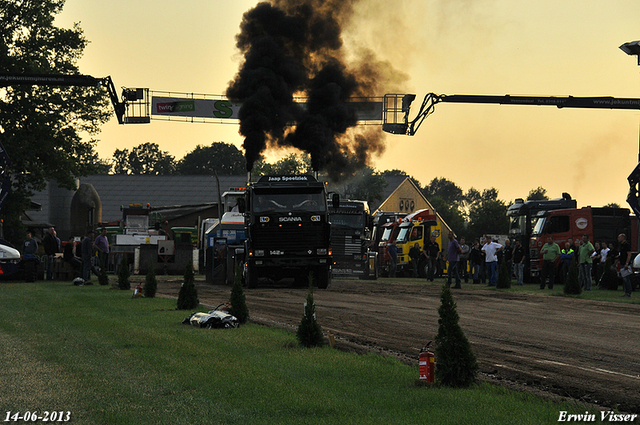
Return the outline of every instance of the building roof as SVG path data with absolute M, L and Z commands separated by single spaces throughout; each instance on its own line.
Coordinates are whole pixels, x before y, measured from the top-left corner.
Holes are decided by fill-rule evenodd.
M 81 178 L 80 183 L 93 185 L 100 197 L 102 204 L 102 221 L 116 221 L 122 217 L 120 206 L 127 206 L 131 203 L 149 204 L 153 207 L 188 206 L 193 206 L 218 203 L 218 183 L 215 176 L 194 175 L 94 175 Z M 244 187 L 246 183 L 246 176 L 219 176 L 219 186 L 221 193 L 235 187 Z

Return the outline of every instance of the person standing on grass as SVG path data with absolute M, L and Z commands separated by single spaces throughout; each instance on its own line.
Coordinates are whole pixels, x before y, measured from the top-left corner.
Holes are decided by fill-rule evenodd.
M 618 236 L 618 252 L 616 258 L 616 265 L 622 277 L 623 282 L 623 286 L 625 293 L 622 297 L 631 297 L 632 288 L 631 277 L 631 273 L 628 273 L 631 259 L 631 247 L 629 243 L 626 239 L 626 235 L 623 233 Z
M 92 266 L 91 262 L 93 254 L 93 247 L 94 231 L 89 229 L 86 236 L 83 240 L 81 246 L 82 257 L 83 267 L 83 278 L 87 283 L 90 279 L 91 275 Z M 96 273 L 94 268 L 94 273 Z
M 482 249 L 485 254 L 485 260 L 486 268 L 489 280 L 488 286 L 497 286 L 497 279 L 498 271 L 497 266 L 498 262 L 497 253 L 501 251 L 503 247 L 502 245 L 498 243 L 493 241 L 490 236 L 486 236 L 486 242 Z
M 107 234 L 107 229 L 103 227 L 101 230 L 101 234 L 95 238 L 94 244 L 97 249 L 100 262 L 99 265 L 107 270 L 108 269 L 109 245 Z
M 458 269 L 461 250 L 459 242 L 455 238 L 453 231 L 449 231 L 448 236 L 449 240 L 447 256 L 448 262 L 449 263 L 448 272 L 447 286 L 450 287 L 452 282 L 452 277 L 455 276 L 455 285 L 453 288 L 457 289 L 461 289 L 461 281 L 459 271 Z
M 523 285 L 524 269 L 525 251 L 519 239 L 516 239 L 515 244 L 512 255 L 513 268 L 515 276 L 517 280 L 517 285 L 521 286 Z
M 582 243 L 579 248 L 579 280 L 584 290 L 589 291 L 592 285 L 592 278 L 591 274 L 592 262 L 592 255 L 595 251 L 594 247 L 589 240 L 589 234 L 584 234 L 582 238 Z
M 540 289 L 544 289 L 548 278 L 548 285 L 549 289 L 553 289 L 556 270 L 556 263 L 561 254 L 560 246 L 554 242 L 552 236 L 547 236 L 547 243 L 542 248 L 540 252 L 543 254 L 543 265 Z

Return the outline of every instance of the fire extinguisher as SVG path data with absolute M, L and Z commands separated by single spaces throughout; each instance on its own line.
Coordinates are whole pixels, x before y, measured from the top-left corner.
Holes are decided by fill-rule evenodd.
M 435 356 L 434 353 L 429 350 L 430 340 L 421 350 L 419 356 L 419 379 L 430 383 L 434 383 Z

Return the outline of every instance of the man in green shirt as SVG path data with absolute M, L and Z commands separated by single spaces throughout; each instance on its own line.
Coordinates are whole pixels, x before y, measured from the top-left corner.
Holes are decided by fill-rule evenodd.
M 590 291 L 592 284 L 591 270 L 592 266 L 592 255 L 594 252 L 594 247 L 589 240 L 589 234 L 584 234 L 582 238 L 582 243 L 579 249 L 579 280 L 581 284 L 585 291 Z
M 547 243 L 542 248 L 540 252 L 543 254 L 543 264 L 541 280 L 540 289 L 544 289 L 548 277 L 548 285 L 549 289 L 553 289 L 556 271 L 556 263 L 561 253 L 559 245 L 554 242 L 552 236 L 547 236 Z

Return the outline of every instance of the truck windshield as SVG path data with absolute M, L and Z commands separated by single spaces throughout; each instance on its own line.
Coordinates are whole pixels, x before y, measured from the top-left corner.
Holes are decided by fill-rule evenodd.
M 255 193 L 253 197 L 253 210 L 256 212 L 276 212 L 299 211 L 322 212 L 326 211 L 326 203 L 325 196 L 320 192 L 315 193 Z
M 384 231 L 382 236 L 380 240 L 383 242 L 389 241 L 392 234 L 393 228 L 391 227 L 386 227 L 388 228 L 384 228 Z
M 535 235 L 539 235 L 543 232 L 546 221 L 546 217 L 540 217 L 536 219 L 536 221 L 532 234 Z
M 511 218 L 509 234 L 513 236 L 525 234 L 527 233 L 526 224 L 526 216 L 516 216 Z
M 362 229 L 364 226 L 364 219 L 362 215 L 348 214 L 331 214 L 330 219 L 332 225 L 341 226 L 347 227 L 355 229 Z
M 410 233 L 411 227 L 402 227 L 398 235 L 396 240 L 398 244 L 403 244 L 407 242 Z

